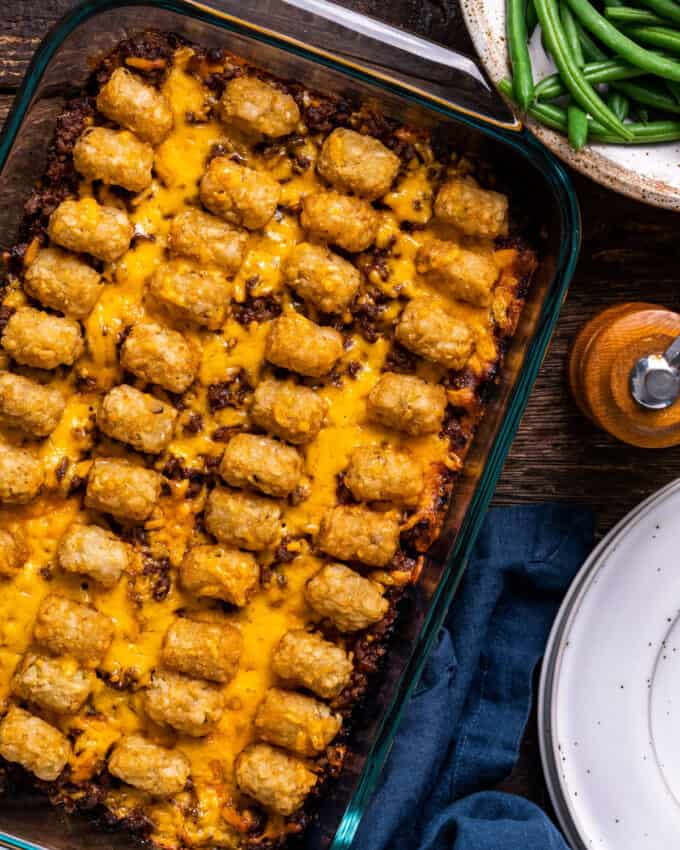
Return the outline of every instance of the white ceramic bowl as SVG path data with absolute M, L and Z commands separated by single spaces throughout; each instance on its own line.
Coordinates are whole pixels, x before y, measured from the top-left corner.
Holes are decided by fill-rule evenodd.
M 680 142 L 644 146 L 632 145 L 587 144 L 579 153 L 572 150 L 565 136 L 548 129 L 528 117 L 526 125 L 540 140 L 565 162 L 602 185 L 650 204 L 680 211 Z M 467 27 L 481 61 L 494 84 L 510 75 L 505 29 L 505 0 L 462 0 L 462 10 Z M 542 48 L 538 29 L 529 44 L 536 81 L 555 71 L 555 66 Z

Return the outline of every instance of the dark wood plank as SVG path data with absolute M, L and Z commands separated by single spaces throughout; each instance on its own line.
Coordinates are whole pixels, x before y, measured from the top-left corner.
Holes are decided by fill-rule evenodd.
M 40 40 L 61 15 L 75 4 L 70 0 L 42 0 L 38 3 L 33 0 L 13 0 L 3 4 L 2 24 L 0 38 L 0 91 L 5 92 L 10 88 L 18 86 L 32 54 Z
M 680 449 L 646 450 L 625 446 L 602 432 L 582 416 L 571 399 L 566 382 L 565 367 L 569 345 L 582 323 L 604 307 L 625 301 L 646 300 L 680 310 L 677 280 L 679 250 L 677 240 L 678 214 L 649 207 L 613 194 L 582 177 L 574 178 L 584 217 L 584 240 L 579 264 L 554 338 L 495 495 L 496 503 L 537 502 L 551 499 L 592 505 L 602 534 L 646 496 L 680 474 Z
M 472 55 L 474 51 L 467 37 L 464 26 L 459 4 L 453 0 L 400 0 L 390 3 L 380 0 L 337 0 L 341 5 L 345 5 L 365 14 L 378 18 L 390 24 L 419 34 L 430 39 L 455 46 Z
M 12 103 L 13 99 L 13 94 L 4 95 L 6 94 L 0 94 L 0 127 L 3 125 L 8 113 Z
M 0 38 L 0 90 L 7 91 L 17 86 L 21 80 L 26 65 L 39 41 L 37 38 L 23 37 L 22 38 L 8 34 L 2 34 Z

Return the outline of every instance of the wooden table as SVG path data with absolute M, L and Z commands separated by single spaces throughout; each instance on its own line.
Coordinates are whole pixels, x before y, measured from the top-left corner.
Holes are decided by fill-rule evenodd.
M 495 495 L 495 504 L 531 503 L 549 500 L 568 501 L 591 506 L 596 513 L 598 533 L 602 534 L 639 501 L 680 474 L 680 449 L 640 450 L 624 446 L 593 427 L 576 408 L 569 395 L 565 377 L 566 352 L 579 326 L 603 307 L 623 301 L 644 299 L 680 310 L 680 216 L 623 198 L 581 177 L 573 175 L 583 214 L 584 238 L 580 262 L 550 348 Z M 31 55 L 46 30 L 73 4 L 71 0 L 14 0 L 5 4 L 0 32 L 0 121 L 5 117 Z M 348 5 L 474 55 L 455 0 L 343 0 Z M 535 722 L 528 724 L 521 761 L 507 787 L 545 805 L 547 801 L 538 758 Z

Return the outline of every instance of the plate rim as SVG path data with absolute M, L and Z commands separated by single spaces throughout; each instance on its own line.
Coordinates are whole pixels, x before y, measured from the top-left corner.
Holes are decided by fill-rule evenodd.
M 553 739 L 555 702 L 552 698 L 557 678 L 557 666 L 565 648 L 563 640 L 578 606 L 579 600 L 583 597 L 596 574 L 598 566 L 626 532 L 638 519 L 680 489 L 680 478 L 676 478 L 646 498 L 621 519 L 594 548 L 577 572 L 559 608 L 550 632 L 543 657 L 537 696 L 537 722 L 540 757 L 545 781 L 553 807 L 561 828 L 574 850 L 589 850 L 578 827 L 578 821 L 573 812 L 570 797 L 566 792 L 557 766 L 558 760 L 557 742 Z
M 523 125 L 556 155 L 578 172 L 609 189 L 649 205 L 680 212 L 680 190 L 676 190 L 660 181 L 644 176 L 609 159 L 591 145 L 584 151 L 577 152 L 572 149 L 565 137 L 526 116 L 523 120 Z M 480 0 L 461 0 L 460 7 L 466 27 L 479 59 L 494 86 L 508 74 L 507 50 L 501 63 L 491 48 L 493 40 L 486 31 L 486 23 L 480 12 Z M 504 97 L 512 109 L 516 114 L 516 107 Z

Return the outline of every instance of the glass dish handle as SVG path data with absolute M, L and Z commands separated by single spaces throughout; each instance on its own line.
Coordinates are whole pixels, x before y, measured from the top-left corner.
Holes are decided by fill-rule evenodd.
M 329 55 L 360 76 L 362 68 L 390 83 L 409 89 L 434 105 L 438 103 L 480 121 L 513 130 L 519 130 L 521 125 L 480 68 L 475 59 L 441 45 L 325 0 L 268 0 L 254 4 L 235 4 L 233 0 L 212 0 L 210 7 L 239 17 L 259 27 L 299 41 L 301 48 L 311 48 L 315 53 Z

